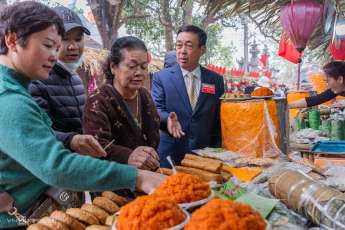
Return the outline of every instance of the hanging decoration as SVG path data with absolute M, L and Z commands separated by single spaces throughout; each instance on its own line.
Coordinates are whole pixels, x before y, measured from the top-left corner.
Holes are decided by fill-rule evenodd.
M 329 48 L 330 53 L 331 53 L 334 60 L 345 60 L 345 39 L 344 39 L 340 41 L 339 48 L 337 48 L 335 40 L 331 41 Z
M 260 61 L 262 65 L 262 67 L 266 68 L 267 66 L 267 54 L 265 53 L 264 52 L 261 56 Z
M 278 55 L 291 62 L 295 64 L 298 64 L 301 60 L 302 53 L 298 52 L 290 39 L 285 33 L 280 41 Z
M 280 20 L 283 28 L 288 35 L 291 39 L 297 50 L 297 51 L 301 52 L 305 49 L 306 45 L 312 34 L 315 29 L 319 23 L 323 12 L 323 6 L 322 4 L 312 0 L 301 0 L 297 1 L 291 0 L 291 2 L 281 8 L 280 16 Z
M 280 20 L 283 28 L 292 42 L 298 52 L 302 53 L 305 48 L 307 43 L 315 29 L 320 22 L 321 17 L 323 13 L 323 5 L 313 0 L 299 0 L 297 1 L 291 0 L 291 2 L 281 8 L 280 15 Z M 298 78 L 297 83 L 297 90 L 300 90 L 301 61 L 298 61 L 298 70 L 297 74 Z

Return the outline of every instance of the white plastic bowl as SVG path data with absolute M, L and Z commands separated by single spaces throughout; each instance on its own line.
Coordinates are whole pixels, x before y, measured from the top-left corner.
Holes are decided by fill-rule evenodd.
M 180 207 L 187 210 L 192 208 L 196 208 L 201 206 L 205 204 L 213 197 L 212 192 L 208 197 L 201 200 L 196 201 L 188 203 L 183 203 L 179 204 Z

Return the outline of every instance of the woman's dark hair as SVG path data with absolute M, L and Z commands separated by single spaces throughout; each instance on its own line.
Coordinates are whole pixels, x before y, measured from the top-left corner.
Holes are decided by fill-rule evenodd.
M 183 32 L 190 32 L 196 34 L 198 37 L 199 43 L 199 47 L 204 46 L 206 45 L 207 39 L 207 35 L 205 31 L 198 27 L 193 25 L 186 25 L 182 27 L 178 30 L 178 31 L 177 35 Z
M 113 79 L 114 77 L 111 71 L 111 65 L 113 62 L 116 66 L 117 65 L 123 60 L 123 55 L 121 51 L 124 49 L 139 49 L 144 51 L 147 52 L 147 49 L 144 42 L 138 38 L 133 36 L 124 36 L 126 37 L 122 37 L 115 40 L 111 48 L 110 53 L 107 59 L 103 68 L 104 70 L 105 75 L 107 79 Z
M 323 70 L 326 74 L 327 76 L 332 78 L 336 80 L 341 76 L 345 79 L 345 62 L 341 61 L 333 61 L 323 66 Z
M 58 34 L 62 36 L 64 32 L 63 22 L 56 12 L 49 7 L 43 4 L 37 2 L 31 1 L 25 1 L 23 2 L 17 2 L 1 9 L 0 14 L 0 55 L 7 54 L 8 48 L 5 43 L 5 35 L 11 32 L 16 33 L 17 38 L 20 45 L 24 47 L 30 35 L 34 33 L 42 31 L 48 28 L 54 24 L 57 28 Z

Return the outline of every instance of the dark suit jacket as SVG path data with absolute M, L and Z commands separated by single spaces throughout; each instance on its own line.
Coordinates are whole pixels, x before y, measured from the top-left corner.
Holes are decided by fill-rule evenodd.
M 165 167 L 169 166 L 166 160 L 166 156 L 170 155 L 177 164 L 181 161 L 186 153 L 194 149 L 206 147 L 217 147 L 221 145 L 220 120 L 220 103 L 219 98 L 224 92 L 224 84 L 223 77 L 205 68 L 201 67 L 201 88 L 195 110 L 192 111 L 182 73 L 179 64 L 162 70 L 154 74 L 152 88 L 152 95 L 159 114 L 161 119 L 161 123 L 160 142 L 158 150 L 160 156 L 161 166 Z M 170 112 L 176 112 L 179 120 L 186 135 L 180 139 L 176 139 L 167 133 L 167 119 Z M 206 93 L 202 88 L 206 85 L 216 88 L 214 93 Z

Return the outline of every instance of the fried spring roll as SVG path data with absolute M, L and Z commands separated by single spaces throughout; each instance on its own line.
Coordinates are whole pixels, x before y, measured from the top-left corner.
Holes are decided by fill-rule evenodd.
M 204 161 L 211 162 L 215 164 L 222 164 L 222 161 L 206 157 L 202 157 L 194 154 L 186 154 L 184 158 L 185 159 L 189 159 L 193 160 Z
M 222 176 L 219 174 L 217 174 L 206 171 L 200 169 L 187 167 L 181 166 L 176 166 L 176 170 L 179 172 L 181 172 L 191 174 L 197 176 L 203 180 L 207 182 L 210 181 L 216 181 L 217 183 L 221 183 L 222 181 Z
M 172 169 L 166 168 L 159 168 L 155 171 L 158 173 L 159 173 L 169 176 L 173 174 L 173 173 Z
M 206 160 L 198 160 L 186 159 L 186 158 L 182 160 L 181 165 L 183 166 L 195 168 L 207 171 L 214 173 L 220 173 L 220 172 L 222 168 L 222 163 L 216 163 Z

